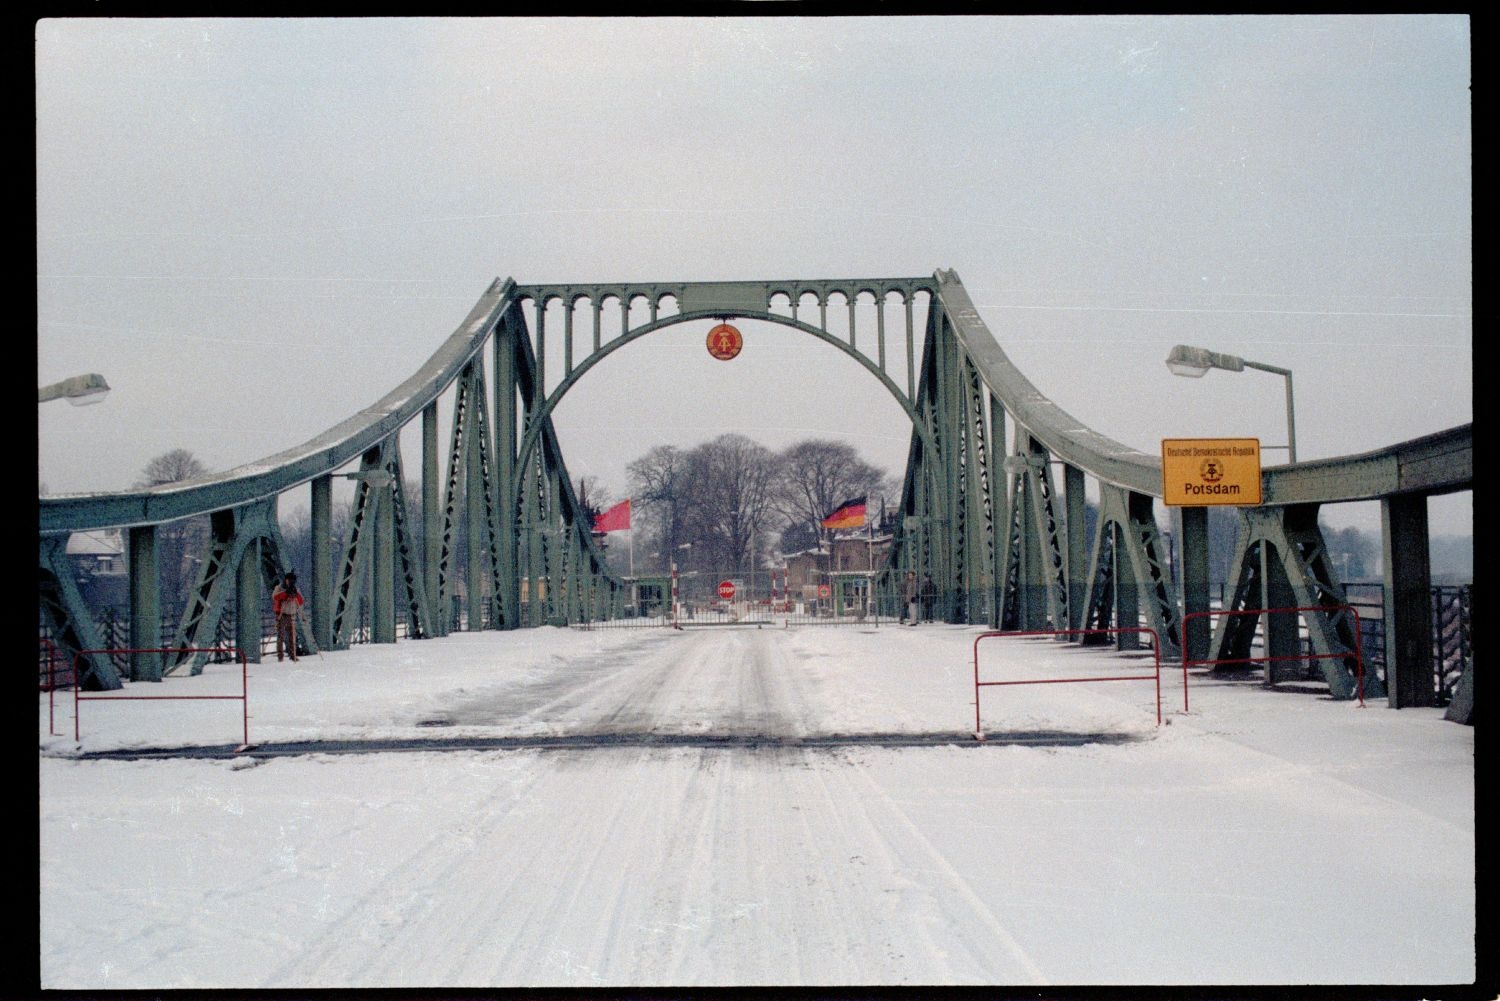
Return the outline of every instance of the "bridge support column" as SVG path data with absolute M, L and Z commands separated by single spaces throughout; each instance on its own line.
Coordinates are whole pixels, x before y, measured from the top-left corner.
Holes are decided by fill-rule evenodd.
M 1088 595 L 1088 549 L 1089 541 L 1086 530 L 1086 494 L 1084 472 L 1079 468 L 1065 464 L 1064 471 L 1067 588 L 1068 592 L 1067 629 L 1083 629 Z
M 130 647 L 136 650 L 162 647 L 161 624 L 159 559 L 156 526 L 131 527 L 128 531 L 130 603 Z M 133 681 L 162 681 L 162 655 L 155 653 L 131 653 L 129 657 L 129 678 Z
M 396 643 L 395 610 L 395 560 L 394 495 L 395 485 L 393 480 L 381 478 L 385 481 L 371 487 L 377 493 L 374 507 L 371 621 L 371 642 L 376 643 Z
M 941 462 L 938 471 L 940 528 L 934 540 L 939 571 L 933 574 L 939 593 L 936 617 L 951 623 L 962 623 L 963 617 L 960 608 L 964 526 L 960 523 L 960 453 L 963 437 L 960 378 L 962 357 L 945 313 L 939 308 L 931 313 L 935 362 L 934 374 L 936 429 Z
M 1296 607 L 1298 603 L 1284 564 L 1284 554 L 1276 551 L 1277 547 L 1268 543 L 1261 546 L 1260 553 L 1263 594 L 1262 606 L 1267 609 Z M 1272 658 L 1296 658 L 1301 652 L 1297 613 L 1267 613 L 1262 617 L 1265 624 L 1265 656 Z M 1273 659 L 1266 662 L 1264 676 L 1265 684 L 1273 685 L 1296 676 L 1306 663 L 1290 659 L 1284 660 Z
M 449 629 L 440 587 L 440 569 L 443 521 L 440 505 L 440 485 L 437 405 L 435 401 L 423 409 L 421 467 L 423 559 L 423 581 L 432 614 L 427 626 L 431 636 L 437 637 L 446 635 Z
M 517 409 L 516 334 L 511 322 L 503 322 L 494 335 L 494 379 L 495 385 L 494 440 L 497 534 L 497 566 L 496 571 L 497 605 L 500 611 L 502 628 L 512 629 L 518 626 L 519 597 L 516 536 L 516 514 L 511 501 L 515 491 L 518 416 Z
M 1003 629 L 1012 521 L 1009 481 L 1005 471 L 1006 413 L 999 399 L 988 393 L 990 416 L 990 434 L 987 443 L 990 470 L 989 487 L 991 506 L 991 588 L 989 625 L 991 629 Z
M 1420 495 L 1398 495 L 1382 499 L 1384 607 L 1387 700 L 1391 708 L 1433 706 L 1436 700 L 1432 654 L 1431 583 L 1426 496 Z
M 470 390 L 473 395 L 466 416 L 469 422 L 464 444 L 465 489 L 464 496 L 466 543 L 466 606 L 468 614 L 468 631 L 476 631 L 485 628 L 485 594 L 482 557 L 485 545 L 484 486 L 480 459 L 479 422 L 476 412 L 481 412 L 487 403 L 479 389 L 479 380 L 471 378 Z
M 335 597 L 332 579 L 332 503 L 332 474 L 326 474 L 311 480 L 311 565 L 309 569 L 311 589 L 311 608 L 310 613 L 313 637 L 321 650 L 333 647 L 333 617 Z
M 1012 464 L 1019 486 L 1015 492 L 1021 511 L 1012 515 L 1016 518 L 1020 541 L 1017 607 L 1019 629 L 1039 630 L 1047 627 L 1047 612 L 1046 569 L 1041 538 L 1037 530 L 1040 514 L 1038 506 L 1039 492 L 1033 488 L 1034 478 L 1045 458 L 1032 452 L 1034 441 L 1024 429 L 1017 427 Z
M 1184 662 L 1206 660 L 1208 655 L 1212 624 L 1208 616 L 1186 619 L 1188 614 L 1209 611 L 1208 509 L 1204 507 L 1184 507 L 1179 509 L 1180 520 L 1178 532 L 1182 571 L 1180 586 L 1180 601 L 1186 627 L 1186 640 L 1183 651 Z
M 550 624 L 561 625 L 566 624 L 567 614 L 566 597 L 564 593 L 567 544 L 566 530 L 562 520 L 562 485 L 559 477 L 555 472 L 548 475 L 547 504 L 545 526 L 547 532 L 549 581 L 548 589 L 547 620 Z
M 256 539 L 247 543 L 236 569 L 236 643 L 248 663 L 260 663 L 262 639 L 261 568 L 260 540 Z
M 1112 549 L 1114 572 L 1115 622 L 1117 628 L 1123 630 L 1132 629 L 1138 625 L 1140 613 L 1139 591 L 1137 571 L 1128 548 L 1126 526 L 1119 522 L 1111 523 L 1109 530 L 1114 533 Z M 1122 631 L 1115 636 L 1115 646 L 1117 650 L 1133 650 L 1141 647 L 1139 633 Z

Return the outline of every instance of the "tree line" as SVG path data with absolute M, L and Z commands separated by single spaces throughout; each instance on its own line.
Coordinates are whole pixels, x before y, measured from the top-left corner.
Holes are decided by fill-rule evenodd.
M 681 571 L 744 572 L 763 566 L 768 556 L 810 548 L 827 540 L 828 531 L 819 525 L 841 502 L 865 496 L 869 519 L 878 522 L 883 501 L 888 498 L 894 508 L 901 484 L 844 442 L 810 438 L 776 452 L 739 433 L 728 433 L 688 449 L 668 445 L 656 446 L 628 465 L 628 495 L 632 502 L 633 560 L 636 572 L 667 572 L 674 557 Z M 578 488 L 580 502 L 593 517 L 617 501 L 594 477 L 584 477 Z M 604 539 L 611 567 L 618 572 L 625 570 L 624 547 Z
M 690 448 L 655 446 L 627 466 L 633 534 L 628 546 L 619 534 L 597 537 L 614 573 L 665 573 L 674 555 L 680 571 L 743 572 L 764 567 L 774 556 L 805 550 L 827 541 L 829 532 L 819 524 L 841 502 L 864 495 L 870 520 L 879 523 L 883 509 L 893 523 L 902 482 L 863 458 L 848 444 L 830 439 L 807 439 L 776 452 L 741 434 L 729 433 Z M 163 525 L 157 535 L 163 602 L 179 607 L 196 581 L 199 555 L 207 546 L 210 519 L 201 516 Z M 1376 578 L 1380 539 L 1352 526 L 1337 530 L 1321 525 L 1329 556 L 1339 578 L 1350 582 Z M 1210 507 L 1208 520 L 1210 581 L 1227 581 L 1238 524 L 1231 508 Z M 311 566 L 311 523 L 309 507 L 301 505 L 282 511 L 283 559 L 304 577 Z M 185 480 L 210 471 L 190 451 L 177 448 L 152 458 L 133 486 L 146 487 Z M 575 486 L 589 521 L 621 500 L 594 476 L 586 475 Z M 422 496 L 418 482 L 404 484 L 412 542 L 421 556 Z M 348 504 L 336 504 L 332 513 L 330 562 L 338 566 L 351 514 Z M 451 543 L 453 566 L 465 565 L 464 520 L 459 518 Z M 1097 512 L 1090 502 L 1084 530 L 1091 541 Z

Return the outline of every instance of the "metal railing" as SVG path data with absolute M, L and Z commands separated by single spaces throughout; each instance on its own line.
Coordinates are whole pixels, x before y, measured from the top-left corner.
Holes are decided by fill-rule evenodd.
M 132 701 L 218 701 L 229 700 L 242 702 L 243 747 L 248 747 L 248 671 L 246 657 L 237 649 L 231 649 L 232 659 L 240 662 L 242 678 L 242 693 L 237 695 L 82 695 L 81 674 L 75 667 L 73 691 L 74 701 L 75 742 L 81 741 L 81 721 L 80 704 L 85 701 L 109 702 Z M 79 650 L 74 656 L 81 659 L 84 655 L 100 653 L 112 654 L 119 652 L 128 656 L 133 653 L 188 653 L 207 652 L 205 648 L 151 648 L 116 651 L 105 649 Z
M 836 607 L 833 597 L 804 600 L 780 598 L 736 603 L 697 599 L 683 600 L 677 623 L 682 626 L 751 625 L 790 627 L 822 625 L 892 626 L 905 623 L 906 606 L 898 592 L 878 586 L 870 598 Z M 1448 706 L 1462 673 L 1473 666 L 1472 585 L 1436 585 L 1431 588 L 1433 631 L 1432 640 L 1435 705 Z M 1386 652 L 1382 582 L 1345 582 L 1345 603 L 1354 610 L 1365 669 L 1372 677 L 1385 678 Z M 920 603 L 919 620 L 929 622 L 957 621 L 987 626 L 994 594 L 951 591 L 936 593 Z M 105 606 L 99 620 L 101 643 L 122 675 L 128 675 L 127 655 L 120 652 L 130 646 L 129 606 Z M 627 610 L 622 618 L 574 624 L 582 629 L 657 628 L 674 625 L 667 602 Z M 210 662 L 223 663 L 233 659 L 237 618 L 232 607 L 225 609 L 211 645 Z M 48 687 L 47 644 L 57 642 L 44 622 L 39 625 L 39 691 Z M 348 634 L 351 645 L 371 642 L 370 611 L 362 606 Z M 160 647 L 170 647 L 181 618 L 181 609 L 163 611 L 159 625 Z M 260 636 L 260 656 L 275 654 L 275 626 L 272 614 L 263 609 Z M 449 620 L 451 630 L 465 630 L 468 616 L 459 597 L 450 599 Z M 57 685 L 69 684 L 71 667 L 58 649 Z M 1322 672 L 1310 661 L 1303 665 L 1304 680 L 1318 680 Z M 1224 585 L 1210 591 L 1210 607 L 1222 608 Z M 396 636 L 408 636 L 406 620 L 397 618 Z M 1262 628 L 1258 623 L 1253 646 L 1263 647 Z M 1312 650 L 1304 628 L 1302 640 L 1307 654 Z M 483 615 L 486 625 L 491 614 L 487 603 Z
M 1112 628 L 1069 631 L 1065 630 L 1025 630 L 984 632 L 975 638 L 973 646 L 973 663 L 975 698 L 975 738 L 981 741 L 985 739 L 981 721 L 980 688 L 987 687 L 1045 684 L 1065 684 L 1141 680 L 1154 680 L 1156 720 L 1158 726 L 1162 724 L 1160 639 L 1150 627 L 1127 628 L 1120 629 Z M 1092 634 L 1118 635 L 1127 634 L 1150 634 L 1155 667 L 1152 674 L 1141 674 L 1029 679 L 1001 681 L 981 681 L 979 670 L 979 645 L 982 640 L 994 638 L 1034 638 L 1069 639 Z M 1184 714 L 1188 711 L 1187 671 L 1185 664 L 1183 672 Z
M 1260 620 L 1265 616 L 1280 614 L 1297 616 L 1311 612 L 1333 612 L 1341 609 L 1349 612 L 1355 620 L 1355 643 L 1353 653 L 1325 654 L 1315 653 L 1305 632 L 1305 626 L 1299 626 L 1303 633 L 1299 638 L 1299 646 L 1305 652 L 1289 655 L 1266 655 L 1221 659 L 1183 660 L 1184 670 L 1190 667 L 1207 667 L 1213 669 L 1223 665 L 1240 665 L 1265 664 L 1270 672 L 1288 666 L 1303 665 L 1302 672 L 1305 677 L 1319 661 L 1353 656 L 1356 666 L 1356 681 L 1359 704 L 1364 707 L 1365 658 L 1363 654 L 1358 611 L 1351 605 L 1336 606 L 1308 606 L 1266 609 L 1227 610 L 1223 609 L 1189 613 L 1183 617 L 1181 627 L 1182 650 L 1187 648 L 1187 631 L 1190 620 L 1198 618 L 1253 616 Z

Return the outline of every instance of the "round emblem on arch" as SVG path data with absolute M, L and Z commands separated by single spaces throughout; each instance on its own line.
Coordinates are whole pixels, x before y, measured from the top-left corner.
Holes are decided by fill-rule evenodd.
M 721 323 L 710 330 L 707 335 L 707 349 L 714 358 L 721 360 L 731 360 L 739 354 L 743 346 L 743 337 L 737 328 L 727 323 Z

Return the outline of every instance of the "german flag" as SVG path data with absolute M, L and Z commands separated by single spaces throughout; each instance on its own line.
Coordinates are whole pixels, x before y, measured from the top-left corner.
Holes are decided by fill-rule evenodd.
M 832 529 L 842 529 L 860 527 L 866 525 L 866 497 L 862 496 L 845 501 L 841 504 L 829 515 L 820 522 L 822 527 Z

